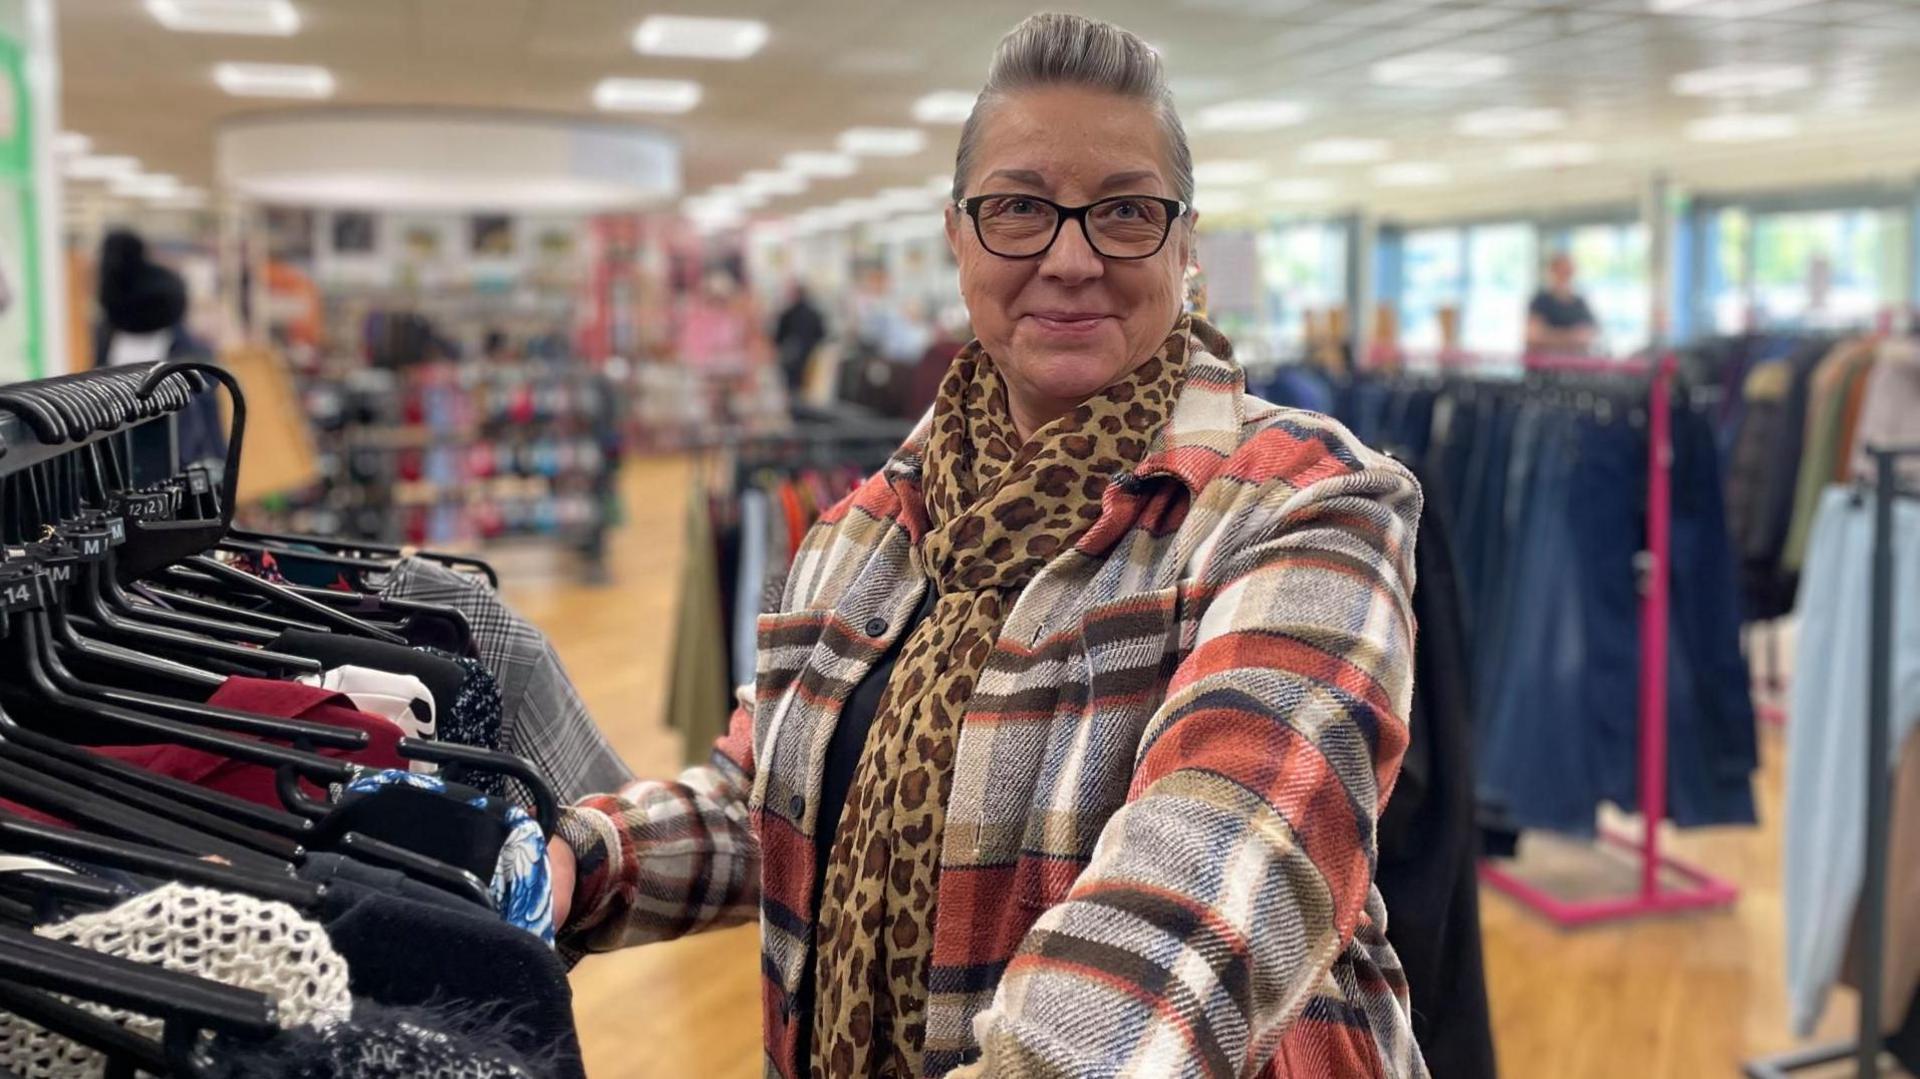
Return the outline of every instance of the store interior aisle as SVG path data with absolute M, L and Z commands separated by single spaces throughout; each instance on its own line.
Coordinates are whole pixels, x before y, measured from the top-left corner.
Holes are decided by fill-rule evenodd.
M 1743 891 L 1733 911 L 1573 930 L 1560 930 L 1491 891 L 1482 891 L 1488 985 L 1503 1075 L 1566 1079 L 1680 1079 L 1735 1075 L 1746 1057 L 1786 1048 L 1780 874 L 1784 739 L 1771 730 L 1762 739 L 1763 767 L 1756 779 L 1760 827 L 1671 832 L 1671 849 L 1684 859 L 1734 880 Z M 685 538 L 680 529 L 694 469 L 688 457 L 652 457 L 631 461 L 624 474 L 629 519 L 611 534 L 608 587 L 581 586 L 564 573 L 543 574 L 503 566 L 509 600 L 549 633 L 608 737 L 640 775 L 669 776 L 680 768 L 680 742 L 664 721 Z M 738 1079 L 759 1074 L 757 929 L 747 926 L 589 959 L 574 974 L 575 1007 L 589 1075 L 596 1079 L 646 1079 L 685 1075 Z M 1591 879 L 1595 861 L 1585 848 L 1529 841 L 1527 860 L 1538 872 Z M 1851 995 L 1842 991 L 1821 1028 L 1824 1037 L 1845 1038 L 1853 1026 Z
M 612 582 L 602 588 L 583 584 L 562 565 L 550 573 L 525 573 L 501 564 L 507 601 L 548 633 L 591 710 L 613 744 L 639 775 L 670 776 L 681 768 L 681 743 L 665 722 L 680 567 L 685 557 L 684 508 L 694 476 L 690 458 L 663 455 L 630 461 L 622 471 L 625 520 L 610 534 L 607 563 Z M 760 1074 L 757 927 L 744 927 L 588 959 L 572 976 L 576 1014 L 587 1074 L 595 1079 L 652 1079 L 665 1076 L 744 1077 Z

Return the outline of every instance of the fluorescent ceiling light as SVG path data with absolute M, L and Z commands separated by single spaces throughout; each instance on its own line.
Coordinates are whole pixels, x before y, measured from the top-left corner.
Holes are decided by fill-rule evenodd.
M 70 178 L 82 180 L 111 180 L 138 174 L 141 165 L 135 157 L 120 155 L 111 156 L 83 155 L 65 162 L 64 173 Z
M 860 156 L 909 156 L 922 150 L 927 143 L 924 131 L 912 128 L 858 127 L 842 132 L 837 141 L 837 148 L 844 153 Z
M 858 166 L 856 159 L 848 154 L 825 152 L 797 152 L 784 155 L 781 160 L 781 169 L 806 177 L 829 178 L 839 178 L 853 175 Z
M 317 99 L 330 97 L 335 91 L 335 82 L 330 70 L 320 66 L 247 63 L 220 63 L 214 69 L 215 82 L 226 92 L 233 96 Z
M 912 116 L 916 122 L 930 124 L 963 124 L 971 114 L 976 98 L 976 94 L 965 91 L 936 91 L 919 98 L 912 107 Z
M 1511 60 L 1495 54 L 1440 51 L 1411 53 L 1375 63 L 1371 70 L 1372 80 L 1379 85 L 1432 89 L 1446 89 L 1470 86 L 1502 78 L 1511 71 Z
M 145 8 L 166 29 L 181 32 L 270 36 L 290 36 L 300 30 L 301 18 L 290 0 L 145 0 Z
M 1507 164 L 1513 168 L 1532 169 L 1561 168 L 1587 164 L 1597 160 L 1599 155 L 1597 147 L 1590 143 L 1578 142 L 1539 142 L 1515 146 L 1507 156 Z
M 1303 103 L 1282 99 L 1244 99 L 1221 103 L 1200 109 L 1196 114 L 1196 124 L 1201 130 L 1220 131 L 1256 131 L 1271 130 L 1299 124 L 1306 118 L 1308 109 Z
M 1812 85 L 1813 77 L 1810 69 L 1802 64 L 1735 63 L 1681 73 L 1673 78 L 1671 86 L 1675 93 L 1688 96 L 1727 98 L 1765 96 L 1804 89 Z
M 1319 202 L 1332 198 L 1334 191 L 1333 184 L 1321 179 L 1302 178 L 1276 181 L 1266 187 L 1265 192 L 1268 198 L 1282 202 Z
M 1386 187 L 1411 187 L 1444 185 L 1452 179 L 1452 170 L 1446 165 L 1434 162 L 1401 162 L 1377 167 L 1372 174 L 1373 183 Z
M 1321 165 L 1368 163 L 1384 160 L 1391 155 L 1391 144 L 1384 140 L 1365 138 L 1331 138 L 1309 143 L 1301 148 L 1297 157 L 1304 163 Z
M 729 60 L 740 60 L 752 56 L 767 42 L 769 34 L 767 24 L 758 20 L 667 15 L 654 15 L 644 19 L 635 30 L 632 43 L 635 50 L 644 55 Z
M 1819 0 L 1649 0 L 1648 9 L 1655 14 L 1698 16 L 1731 19 L 1746 18 L 1771 14 L 1817 2 Z
M 1454 124 L 1455 133 L 1465 136 L 1483 138 L 1512 138 L 1536 136 L 1559 130 L 1566 125 L 1566 117 L 1564 111 L 1554 108 L 1513 106 L 1501 106 L 1470 112 L 1457 117 Z
M 1790 114 L 1774 113 L 1732 113 L 1695 120 L 1686 126 L 1685 133 L 1689 140 L 1697 142 L 1722 143 L 1736 143 L 1766 141 L 1791 138 L 1799 134 L 1800 126 L 1797 118 Z
M 62 132 L 55 137 L 54 144 L 56 153 L 63 158 L 76 158 L 90 153 L 93 144 L 91 137 L 75 132 Z
M 1242 192 L 1227 190 L 1203 190 L 1195 194 L 1195 209 L 1202 213 L 1232 214 L 1245 211 L 1248 206 L 1246 196 Z
M 730 204 L 737 207 L 753 209 L 763 206 L 768 199 L 764 193 L 749 189 L 743 185 L 716 185 L 708 190 L 707 196 L 716 202 Z
M 612 77 L 601 80 L 595 88 L 593 96 L 594 104 L 603 111 L 665 113 L 684 113 L 697 106 L 702 97 L 702 88 L 699 83 L 683 80 Z
M 1248 160 L 1215 160 L 1197 163 L 1193 169 L 1193 179 L 1202 186 L 1233 186 L 1253 183 L 1265 177 L 1266 169 L 1260 162 Z
M 788 196 L 797 195 L 805 191 L 809 182 L 806 176 L 784 170 L 755 170 L 743 174 L 739 183 L 742 188 L 770 196 Z
M 117 196 L 156 199 L 168 198 L 179 193 L 182 186 L 175 176 L 161 174 L 141 174 L 114 179 L 109 186 L 111 193 Z

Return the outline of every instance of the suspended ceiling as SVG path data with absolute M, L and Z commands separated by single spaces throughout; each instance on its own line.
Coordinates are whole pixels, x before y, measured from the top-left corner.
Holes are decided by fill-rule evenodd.
M 1656 168 L 1692 188 L 1731 190 L 1846 182 L 1912 182 L 1920 160 L 1920 0 L 1705 0 L 1747 9 L 1746 17 L 1653 13 L 1654 5 L 1687 0 L 1136 0 L 1122 3 L 1054 5 L 1112 19 L 1141 33 L 1163 51 L 1183 113 L 1237 98 L 1287 98 L 1306 106 L 1304 123 L 1260 134 L 1194 132 L 1199 162 L 1250 161 L 1259 181 L 1202 188 L 1201 209 L 1236 198 L 1254 209 L 1324 210 L 1358 203 L 1410 218 L 1630 201 Z M 136 0 L 58 0 L 65 127 L 92 136 L 99 151 L 137 155 L 147 168 L 202 185 L 212 182 L 214 131 L 223 120 L 264 110 L 388 106 L 530 111 L 607 119 L 591 105 L 593 86 L 607 75 L 698 80 L 705 97 L 685 115 L 615 117 L 672 133 L 682 141 L 689 194 L 775 165 L 784 152 L 827 149 L 846 127 L 912 125 L 911 104 L 928 91 L 977 88 L 994 42 L 1036 4 L 980 0 L 960 4 L 893 0 L 694 0 L 665 5 L 594 0 L 298 0 L 304 27 L 289 38 L 181 34 L 162 28 Z M 764 19 L 772 29 L 765 49 L 741 63 L 640 57 L 629 42 L 641 17 L 660 11 Z M 1568 126 L 1541 139 L 1591 143 L 1592 163 L 1534 170 L 1509 167 L 1513 142 L 1455 134 L 1459 114 L 1500 105 L 1563 109 Z M 950 169 L 956 126 L 931 126 L 927 150 L 906 158 L 866 159 L 854 177 L 822 181 L 763 210 L 774 215 L 926 180 Z M 214 85 L 210 69 L 221 60 L 321 64 L 333 71 L 339 89 L 327 103 L 281 103 L 228 97 Z M 1732 63 L 1790 63 L 1809 67 L 1809 85 L 1757 99 L 1721 100 L 1677 96 L 1669 84 L 1682 72 Z M 1422 50 L 1499 55 L 1509 69 L 1498 79 L 1446 89 L 1377 86 L 1374 64 Z M 1389 140 L 1391 162 L 1436 164 L 1451 174 L 1445 185 L 1377 187 L 1372 164 L 1304 165 L 1299 149 L 1319 139 L 1354 136 Z M 1687 124 L 1728 111 L 1791 115 L 1801 134 L 1787 141 L 1703 145 L 1685 138 Z M 1285 204 L 1268 197 L 1273 180 L 1325 179 L 1326 197 Z

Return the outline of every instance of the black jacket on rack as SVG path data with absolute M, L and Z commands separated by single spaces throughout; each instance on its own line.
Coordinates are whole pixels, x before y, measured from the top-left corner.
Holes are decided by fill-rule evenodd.
M 1419 627 L 1410 741 L 1396 788 L 1379 822 L 1376 880 L 1389 912 L 1387 935 L 1399 956 L 1409 984 L 1415 1035 L 1433 1075 L 1442 1079 L 1493 1079 L 1496 1066 L 1483 968 L 1478 898 L 1472 720 L 1465 627 L 1447 525 L 1431 500 L 1421 513 L 1413 610 Z

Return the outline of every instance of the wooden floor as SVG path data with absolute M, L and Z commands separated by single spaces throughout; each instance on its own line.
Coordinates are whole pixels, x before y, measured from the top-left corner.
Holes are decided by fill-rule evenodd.
M 1488 977 L 1503 1076 L 1513 1077 L 1674 1079 L 1737 1076 L 1742 1059 L 1795 1046 L 1786 1031 L 1780 881 L 1781 737 L 1769 731 L 1763 741 L 1764 769 L 1759 783 L 1761 827 L 1675 834 L 1672 845 L 1684 857 L 1741 885 L 1742 897 L 1731 910 L 1566 932 L 1483 889 Z M 684 543 L 679 515 L 692 473 L 681 459 L 661 458 L 633 462 L 625 479 L 631 523 L 617 531 L 611 547 L 612 583 L 601 588 L 575 584 L 564 574 L 504 565 L 510 601 L 550 633 L 599 722 L 638 773 L 665 776 L 679 769 L 682 748 L 662 722 Z M 675 1076 L 745 1079 L 759 1074 L 757 930 L 750 926 L 589 959 L 574 974 L 575 1006 L 589 1074 L 594 1079 L 646 1079 Z M 1589 852 L 1542 846 L 1524 851 L 1527 864 L 1553 876 L 1597 877 Z M 1838 992 L 1821 1033 L 1843 1037 L 1851 1021 L 1851 999 Z

